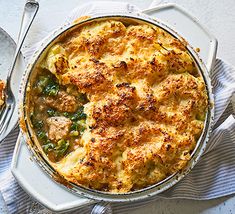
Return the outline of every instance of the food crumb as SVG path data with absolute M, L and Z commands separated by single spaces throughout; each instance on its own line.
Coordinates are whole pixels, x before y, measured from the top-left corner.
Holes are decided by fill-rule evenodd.
M 200 52 L 200 48 L 197 47 L 196 50 L 196 52 Z
M 5 82 L 2 80 L 0 80 L 0 108 L 4 103 L 4 96 Z

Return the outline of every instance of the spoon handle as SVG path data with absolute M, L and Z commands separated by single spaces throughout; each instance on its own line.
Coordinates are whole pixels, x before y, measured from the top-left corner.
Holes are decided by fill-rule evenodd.
M 35 0 L 27 0 L 25 5 L 21 23 L 17 44 L 15 52 L 11 66 L 7 77 L 7 88 L 11 87 L 10 86 L 11 77 L 17 60 L 17 58 L 26 36 L 32 23 L 39 8 L 39 3 Z

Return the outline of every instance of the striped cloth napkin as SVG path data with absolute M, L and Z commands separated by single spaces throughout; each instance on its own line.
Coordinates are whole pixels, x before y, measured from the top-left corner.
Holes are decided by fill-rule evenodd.
M 215 96 L 215 125 L 207 148 L 204 154 L 198 163 L 190 173 L 186 177 L 173 187 L 157 196 L 151 198 L 147 200 L 131 203 L 117 203 L 113 204 L 103 203 L 87 206 L 71 213 L 90 213 L 94 214 L 109 213 L 127 213 L 133 206 L 135 208 L 148 205 L 149 203 L 153 203 L 160 198 L 179 198 L 201 200 L 213 199 L 235 193 L 235 120 L 234 116 L 235 110 L 232 108 L 235 107 L 235 69 L 230 65 L 217 58 L 214 68 L 211 73 L 213 89 Z M 52 212 L 43 207 L 29 197 L 21 188 L 17 183 L 10 171 L 10 166 L 15 143 L 18 135 L 19 129 L 17 126 L 0 146 L 0 213 L 10 213 L 51 214 Z M 70 22 L 80 16 L 103 12 L 110 12 L 111 7 L 113 12 L 131 12 L 140 10 L 136 7 L 127 3 L 109 2 L 100 2 L 87 4 L 73 10 L 66 22 Z M 27 61 L 37 47 L 37 44 L 30 48 L 24 49 L 23 53 Z

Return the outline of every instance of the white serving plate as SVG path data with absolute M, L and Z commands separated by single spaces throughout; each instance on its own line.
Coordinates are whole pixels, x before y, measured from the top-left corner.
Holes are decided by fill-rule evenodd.
M 74 194 L 61 185 L 50 178 L 39 166 L 34 160 L 29 151 L 26 144 L 20 134 L 19 135 L 13 157 L 11 168 L 13 174 L 23 189 L 30 195 L 40 203 L 49 209 L 53 211 L 65 212 L 94 203 L 95 201 Z M 197 20 L 188 14 L 185 10 L 174 4 L 166 4 L 142 11 L 144 13 L 160 20 L 175 30 L 181 35 L 194 47 L 200 48 L 199 55 L 206 65 L 209 71 L 212 69 L 215 58 L 217 47 L 217 41 L 206 29 L 199 24 Z
M 7 76 L 10 66 L 12 62 L 16 45 L 13 39 L 1 28 L 0 29 L 0 79 L 6 81 Z M 11 84 L 13 93 L 14 94 L 17 101 L 17 103 L 13 113 L 12 117 L 6 130 L 5 131 L 5 136 L 7 136 L 13 128 L 17 125 L 18 119 L 18 103 L 19 98 L 18 94 L 19 94 L 21 78 L 24 72 L 25 65 L 23 57 L 21 53 L 20 53 L 16 64 L 15 69 L 12 75 L 12 80 Z

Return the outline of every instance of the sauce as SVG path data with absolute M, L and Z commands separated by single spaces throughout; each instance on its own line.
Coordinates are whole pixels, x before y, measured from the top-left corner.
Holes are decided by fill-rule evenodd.
M 30 118 L 32 126 L 39 141 L 44 151 L 50 160 L 54 162 L 60 161 L 64 156 L 73 151 L 75 146 L 79 143 L 79 139 L 86 128 L 86 115 L 84 112 L 84 106 L 88 101 L 86 95 L 78 92 L 76 88 L 70 85 L 64 86 L 59 84 L 59 83 L 55 76 L 45 69 L 42 69 L 36 76 L 30 95 L 35 98 L 31 100 L 30 111 Z

